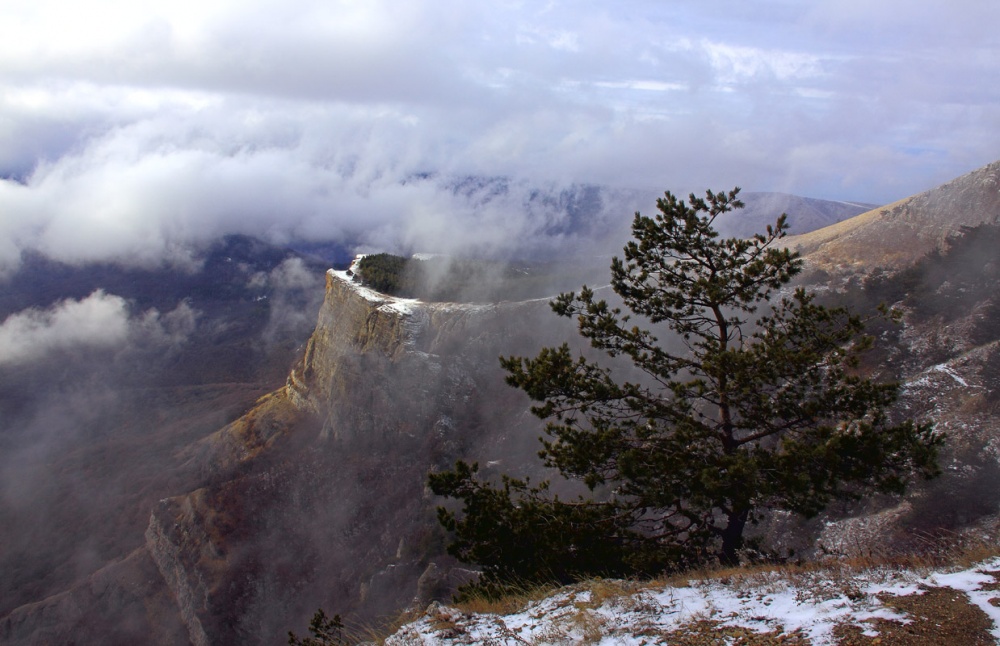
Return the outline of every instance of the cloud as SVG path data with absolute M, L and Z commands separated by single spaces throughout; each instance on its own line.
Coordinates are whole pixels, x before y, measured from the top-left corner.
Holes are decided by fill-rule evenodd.
M 162 313 L 153 307 L 130 321 L 129 339 L 133 344 L 146 349 L 155 349 L 161 352 L 176 349 L 183 345 L 195 331 L 201 314 L 186 301 L 182 301 L 172 310 L 166 313 Z
M 97 291 L 82 300 L 64 300 L 45 310 L 30 309 L 11 315 L 0 324 L 0 365 L 12 365 L 29 362 L 53 350 L 67 350 L 82 346 L 91 347 L 111 347 L 124 343 L 129 333 L 127 303 L 120 297 Z
M 294 257 L 284 261 L 268 273 L 261 272 L 251 277 L 250 288 L 269 289 L 270 295 L 269 319 L 261 337 L 268 346 L 290 339 L 298 341 L 308 335 L 316 323 L 316 313 L 325 294 L 323 287 L 324 276 L 312 270 L 300 258 Z
M 524 208 L 523 195 L 479 205 L 456 197 L 445 178 L 506 176 L 525 185 L 564 186 L 586 182 L 681 192 L 738 184 L 754 190 L 778 190 L 816 197 L 886 202 L 926 189 L 993 160 L 1000 145 L 1000 91 L 994 63 L 1000 53 L 990 30 L 1000 16 L 990 3 L 897 2 L 875 5 L 846 0 L 766 4 L 625 1 L 612 11 L 595 2 L 471 3 L 454 0 L 395 2 L 232 0 L 114 3 L 109 0 L 13 0 L 0 11 L 0 178 L 0 238 L 0 274 L 12 272 L 26 248 L 76 264 L 102 259 L 137 265 L 189 264 L 193 247 L 223 233 L 246 233 L 279 241 L 326 238 L 368 245 L 416 245 L 510 248 L 531 236 L 544 238 L 553 214 Z
M 820 58 L 815 55 L 790 51 L 759 49 L 705 41 L 701 46 L 705 51 L 715 72 L 717 81 L 724 86 L 760 79 L 782 81 L 814 78 L 822 73 Z
M 12 367 L 35 361 L 52 352 L 70 352 L 80 349 L 109 349 L 117 351 L 137 345 L 147 349 L 152 348 L 167 349 L 183 344 L 194 330 L 199 313 L 183 301 L 171 312 L 162 315 L 157 309 L 150 309 L 136 316 L 131 315 L 127 301 L 121 297 L 98 290 L 83 299 L 65 299 L 46 309 L 28 309 L 8 316 L 0 325 L 0 367 Z

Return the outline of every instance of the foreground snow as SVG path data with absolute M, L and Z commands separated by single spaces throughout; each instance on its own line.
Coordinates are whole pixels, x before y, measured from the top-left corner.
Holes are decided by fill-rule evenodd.
M 869 638 L 879 635 L 878 619 L 905 624 L 913 619 L 882 602 L 890 596 L 922 595 L 931 588 L 947 588 L 961 592 L 993 622 L 989 633 L 1000 644 L 1000 556 L 964 570 L 920 572 L 880 568 L 848 573 L 831 570 L 802 573 L 765 572 L 718 579 L 692 580 L 685 586 L 644 585 L 615 581 L 599 581 L 564 589 L 511 615 L 465 614 L 457 609 L 433 604 L 420 620 L 403 627 L 385 642 L 390 645 L 433 644 L 537 644 L 564 643 L 635 644 L 665 643 L 663 638 L 698 624 L 711 626 L 713 631 L 735 626 L 758 633 L 787 634 L 795 633 L 814 645 L 835 644 L 834 627 L 855 625 Z M 729 641 L 717 632 L 718 643 Z

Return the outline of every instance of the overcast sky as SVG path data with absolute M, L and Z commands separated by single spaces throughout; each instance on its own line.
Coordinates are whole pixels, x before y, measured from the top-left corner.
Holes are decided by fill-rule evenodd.
M 740 185 L 748 190 L 781 191 L 812 197 L 886 203 L 927 189 L 1000 158 L 1000 3 L 990 0 L 653 1 L 373 0 L 5 0 L 0 6 L 0 177 L 0 274 L 15 267 L 20 250 L 29 248 L 70 261 L 110 259 L 136 263 L 184 259 L 187 243 L 234 231 L 277 239 L 344 237 L 389 245 L 473 244 L 536 234 L 545 227 L 512 203 L 484 209 L 462 203 L 420 174 L 505 176 L 543 185 L 583 182 L 683 192 Z

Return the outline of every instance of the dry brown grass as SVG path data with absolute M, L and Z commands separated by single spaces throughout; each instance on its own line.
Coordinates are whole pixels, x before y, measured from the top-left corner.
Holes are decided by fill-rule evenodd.
M 671 574 L 648 582 L 644 587 L 687 586 L 690 581 L 716 581 L 728 585 L 752 585 L 778 577 L 792 581 L 821 573 L 841 578 L 851 578 L 856 573 L 875 569 L 925 571 L 933 568 L 950 567 L 965 568 L 982 561 L 1000 555 L 1000 545 L 994 537 L 944 534 L 932 536 L 918 537 L 917 542 L 924 546 L 918 552 L 883 554 L 875 552 L 843 558 L 833 558 L 792 564 L 784 563 L 780 564 L 770 563 L 750 564 L 738 567 L 708 566 Z
M 614 602 L 619 602 L 623 599 L 634 596 L 638 592 L 645 589 L 649 586 L 635 581 L 627 580 L 595 578 L 586 582 L 582 587 L 590 594 L 587 601 L 577 603 L 578 607 L 595 608 Z
M 348 625 L 345 631 L 345 635 L 351 643 L 361 644 L 365 643 L 384 644 L 385 640 L 404 626 L 420 619 L 424 616 L 426 609 L 411 608 L 400 613 L 388 623 L 380 626 L 364 625 Z
M 525 609 L 530 603 L 539 601 L 549 596 L 560 587 L 556 584 L 543 584 L 522 583 L 513 585 L 510 593 L 500 598 L 473 590 L 461 601 L 455 604 L 458 609 L 467 614 L 490 614 L 503 615 L 516 613 Z

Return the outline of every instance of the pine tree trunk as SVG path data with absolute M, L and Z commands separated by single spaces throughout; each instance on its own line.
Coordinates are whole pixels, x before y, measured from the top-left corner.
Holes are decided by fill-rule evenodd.
M 722 533 L 722 546 L 719 555 L 720 562 L 726 566 L 739 566 L 738 550 L 742 547 L 743 541 L 743 532 L 749 517 L 749 509 L 745 509 L 728 514 L 727 519 L 727 525 Z

